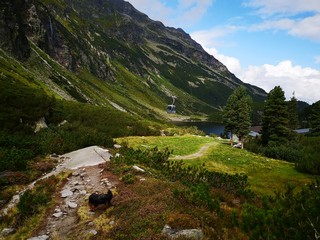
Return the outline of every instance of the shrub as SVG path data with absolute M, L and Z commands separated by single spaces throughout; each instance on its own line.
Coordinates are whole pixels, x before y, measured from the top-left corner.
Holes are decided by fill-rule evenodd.
M 49 178 L 38 182 L 35 188 L 31 190 L 27 190 L 20 198 L 20 200 L 18 204 L 17 205 L 18 212 L 18 216 L 16 224 L 18 225 L 22 225 L 25 220 L 25 219 L 40 212 L 42 207 L 48 204 L 51 200 L 51 195 L 55 192 L 57 183 L 58 183 L 58 179 L 54 176 L 53 176 Z
M 220 202 L 218 199 L 214 199 L 211 193 L 210 194 L 210 189 L 208 185 L 204 183 L 200 183 L 195 185 L 190 185 L 188 190 L 182 191 L 180 191 L 176 189 L 174 191 L 174 196 L 184 200 L 185 201 L 189 203 L 191 203 L 197 206 L 204 207 L 210 210 L 211 211 L 219 212 L 220 210 Z
M 135 175 L 128 173 L 130 174 L 126 174 L 122 177 L 122 181 L 126 184 L 133 184 L 135 180 Z
M 293 187 L 288 187 L 286 193 L 276 195 L 275 197 L 264 200 L 264 204 L 260 207 L 256 205 L 248 204 L 244 205 L 242 216 L 241 228 L 248 233 L 251 239 L 316 239 L 320 232 L 320 218 L 319 220 L 320 211 L 319 207 L 320 201 L 320 193 L 319 182 L 306 186 L 302 191 L 295 194 Z

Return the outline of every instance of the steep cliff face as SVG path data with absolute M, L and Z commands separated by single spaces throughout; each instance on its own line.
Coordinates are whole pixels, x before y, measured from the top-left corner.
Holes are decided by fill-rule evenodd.
M 24 1 L 20 0 L 21 1 L 2 1 L 0 4 L 0 43 L 1 48 L 7 50 L 19 59 L 23 60 L 28 58 L 30 55 L 30 47 L 26 36 L 25 29 L 26 31 L 25 24 L 25 20 L 24 15 L 27 11 L 28 7 Z
M 225 66 L 212 56 L 205 52 L 202 47 L 181 29 L 166 27 L 161 23 L 150 19 L 127 2 L 119 0 L 2 0 L 0 7 L 0 42 L 3 58 L 15 57 L 24 67 L 35 73 L 34 77 L 43 88 L 42 83 L 61 97 L 89 102 L 101 105 L 115 104 L 129 111 L 137 113 L 142 106 L 152 114 L 160 114 L 172 95 L 176 95 L 179 99 L 178 104 L 181 113 L 187 114 L 213 111 L 223 105 L 233 89 L 240 85 L 246 85 L 250 93 L 255 100 L 260 101 L 265 97 L 265 92 L 257 87 L 244 84 L 230 72 Z

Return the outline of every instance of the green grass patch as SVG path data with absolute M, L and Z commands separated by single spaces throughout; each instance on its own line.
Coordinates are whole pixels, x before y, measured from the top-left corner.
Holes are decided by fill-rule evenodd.
M 159 137 L 150 136 L 146 137 L 133 137 L 117 138 L 115 142 L 122 143 L 126 143 L 127 141 L 129 147 L 136 149 L 140 148 L 142 149 L 151 149 L 156 147 L 160 150 L 163 150 L 167 148 L 172 152 L 171 157 L 178 156 L 188 155 L 193 153 L 199 151 L 202 145 L 214 142 L 212 138 L 197 136 L 186 135 L 186 136 Z
M 161 149 L 167 148 L 173 151 L 171 157 L 189 155 L 198 152 L 203 145 L 215 143 L 198 158 L 192 159 L 184 160 L 185 163 L 192 165 L 203 165 L 210 171 L 214 171 L 232 174 L 241 173 L 247 174 L 251 190 L 259 194 L 273 195 L 277 191 L 284 191 L 287 184 L 292 184 L 300 188 L 311 181 L 315 180 L 315 177 L 310 175 L 301 173 L 296 170 L 293 163 L 276 160 L 262 156 L 243 150 L 232 148 L 228 145 L 226 141 L 221 141 L 211 138 L 187 135 L 188 136 L 162 137 L 138 137 L 118 138 L 116 142 L 127 142 L 129 146 L 136 148 L 147 149 L 157 147 Z

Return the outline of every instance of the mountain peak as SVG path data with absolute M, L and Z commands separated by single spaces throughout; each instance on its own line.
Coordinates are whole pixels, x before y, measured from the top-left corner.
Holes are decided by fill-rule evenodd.
M 264 99 L 265 93 L 262 89 L 243 83 L 213 56 L 209 54 L 181 28 L 167 27 L 159 21 L 152 20 L 145 14 L 137 10 L 128 2 L 121 0 L 30 0 L 26 2 L 22 0 L 13 1 L 9 0 L 4 0 L 1 6 L 6 10 L 0 13 L 1 34 L 0 41 L 2 49 L 8 54 L 12 54 L 25 61 L 24 67 L 34 74 L 37 82 L 42 82 L 41 86 L 64 98 L 88 102 L 100 105 L 118 106 L 129 112 L 148 112 L 152 115 L 163 114 L 166 105 L 172 95 L 178 96 L 178 108 L 182 114 L 200 114 L 215 111 L 225 104 L 228 97 L 238 85 L 245 85 L 253 99 L 260 101 Z M 34 60 L 38 62 L 38 66 L 33 65 Z

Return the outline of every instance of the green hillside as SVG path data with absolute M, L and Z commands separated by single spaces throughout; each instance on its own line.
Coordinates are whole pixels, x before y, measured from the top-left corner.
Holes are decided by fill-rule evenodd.
M 22 83 L 31 87 L 41 88 L 49 95 L 53 95 L 57 98 L 116 108 L 136 115 L 154 118 L 167 119 L 171 116 L 165 113 L 166 105 L 171 103 L 171 96 L 177 96 L 177 112 L 182 115 L 206 115 L 219 111 L 232 91 L 239 85 L 245 85 L 255 101 L 262 102 L 266 95 L 263 90 L 243 83 L 227 70 L 225 66 L 203 50 L 201 46 L 190 38 L 183 30 L 166 27 L 161 23 L 152 20 L 132 7 L 129 3 L 122 1 L 65 1 L 59 0 L 53 1 L 35 0 L 26 2 L 21 0 L 5 1 L 0 6 L 5 10 L 0 20 L 3 27 L 1 41 L 1 82 L 11 78 L 17 83 Z

